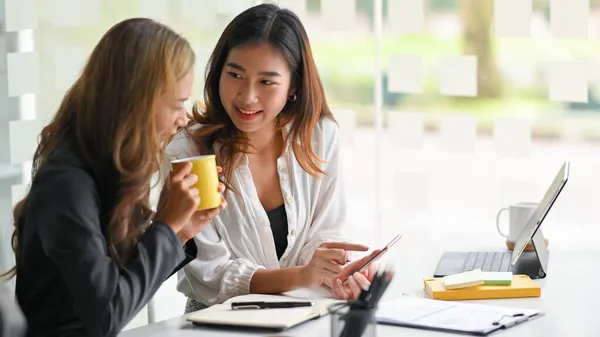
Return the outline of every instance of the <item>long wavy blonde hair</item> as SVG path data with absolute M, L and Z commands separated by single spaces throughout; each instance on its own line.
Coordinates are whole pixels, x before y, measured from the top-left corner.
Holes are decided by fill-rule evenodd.
M 195 55 L 188 41 L 168 27 L 149 19 L 136 18 L 123 21 L 112 27 L 101 39 L 91 54 L 80 76 L 65 95 L 52 121 L 43 128 L 33 160 L 32 183 L 35 184 L 36 174 L 50 156 L 61 139 L 68 135 L 87 166 L 91 168 L 104 168 L 93 173 L 99 180 L 114 186 L 117 194 L 108 219 L 107 242 L 111 258 L 120 263 L 128 259 L 132 250 L 153 215 L 149 200 L 152 175 L 159 170 L 164 152 L 164 146 L 157 137 L 152 111 L 157 98 L 171 88 L 191 70 L 195 62 Z M 12 246 L 18 261 L 21 235 L 27 216 L 27 196 L 14 207 L 14 232 L 12 236 Z M 16 266 L 1 276 L 10 278 L 16 274 Z

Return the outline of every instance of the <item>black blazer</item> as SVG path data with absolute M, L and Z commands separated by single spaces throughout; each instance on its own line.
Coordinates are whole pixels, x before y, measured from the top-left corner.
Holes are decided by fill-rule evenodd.
M 116 200 L 115 179 L 100 177 L 85 165 L 71 141 L 63 140 L 36 175 L 32 182 L 27 204 L 25 221 L 17 264 L 16 297 L 27 319 L 29 336 L 116 336 L 122 329 L 147 303 L 166 279 L 184 265 L 196 257 L 196 246 L 191 239 L 183 248 L 176 235 L 167 224 L 154 221 L 141 237 L 135 249 L 135 256 L 122 267 L 109 258 L 106 233 L 109 210 Z

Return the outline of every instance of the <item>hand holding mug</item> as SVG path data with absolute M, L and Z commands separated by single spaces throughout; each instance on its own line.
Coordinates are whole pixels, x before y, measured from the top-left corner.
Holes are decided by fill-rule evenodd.
M 173 170 L 166 182 L 159 203 L 159 213 L 156 218 L 168 224 L 178 235 L 180 240 L 183 244 L 203 229 L 226 205 L 222 196 L 226 186 L 219 182 L 218 175 L 222 168 L 216 166 L 216 155 L 206 155 L 176 160 L 171 162 Z M 191 197 L 194 203 L 188 202 Z
M 178 236 L 183 244 L 200 232 L 219 214 L 221 210 L 226 208 L 227 204 L 226 200 L 223 198 L 219 207 L 205 210 L 199 210 L 194 213 L 191 218 L 187 225 L 182 228 L 178 234 Z M 222 194 L 225 190 L 225 186 L 222 182 L 219 185 L 219 193 Z M 221 168 L 217 167 L 220 172 Z
M 176 234 L 185 226 L 198 207 L 200 200 L 199 191 L 194 185 L 198 180 L 197 175 L 191 173 L 192 163 L 186 163 L 171 173 L 165 182 L 158 204 L 158 210 L 155 219 L 169 225 Z

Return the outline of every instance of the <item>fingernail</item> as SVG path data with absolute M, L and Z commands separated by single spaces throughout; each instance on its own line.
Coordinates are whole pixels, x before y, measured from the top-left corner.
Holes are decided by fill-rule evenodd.
M 356 272 L 354 274 L 353 273 L 354 277 L 358 277 L 356 276 L 360 273 Z

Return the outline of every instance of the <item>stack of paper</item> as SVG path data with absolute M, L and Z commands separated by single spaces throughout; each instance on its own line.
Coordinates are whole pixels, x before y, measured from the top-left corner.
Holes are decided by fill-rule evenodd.
M 474 270 L 460 273 L 446 276 L 442 278 L 444 285 L 446 289 L 458 289 L 471 287 L 481 285 L 510 285 L 512 281 L 512 272 L 484 272 L 479 269 Z
M 450 275 L 443 277 L 443 282 L 446 289 L 457 289 L 475 286 L 484 284 L 483 276 L 481 269 L 476 269 L 471 271 Z
M 482 272 L 484 284 L 487 285 L 511 285 L 513 276 L 512 272 Z

